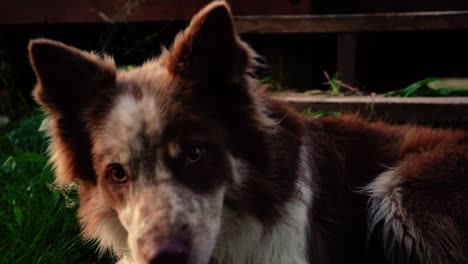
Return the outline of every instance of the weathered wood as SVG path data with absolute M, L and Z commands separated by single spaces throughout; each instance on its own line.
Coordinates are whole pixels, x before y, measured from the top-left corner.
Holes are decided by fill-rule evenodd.
M 179 20 L 186 21 L 211 0 L 160 0 L 154 1 L 132 0 L 80 0 L 75 1 L 53 0 L 4 0 L 0 2 L 0 24 L 31 24 L 82 23 L 119 22 L 146 22 L 169 21 Z M 233 13 L 237 15 L 263 15 L 286 14 L 294 15 L 299 14 L 307 14 L 310 9 L 310 1 L 281 1 L 259 0 L 255 1 L 245 0 L 230 1 Z
M 340 112 L 344 114 L 350 114 L 357 113 L 364 118 L 371 117 L 385 121 L 401 123 L 432 124 L 468 125 L 468 97 L 424 97 L 402 98 L 375 96 L 351 96 L 347 97 L 309 96 L 302 94 L 296 94 L 289 93 L 285 94 L 276 94 L 275 96 L 280 99 L 289 102 L 301 111 L 308 109 L 313 112 L 321 111 L 332 112 Z
M 340 80 L 344 81 L 346 83 L 350 84 L 354 84 L 355 80 L 356 69 L 357 63 L 356 65 L 357 40 L 356 34 L 350 33 L 341 33 L 343 34 L 338 34 L 337 39 L 337 71 L 339 75 Z
M 358 32 L 393 31 L 442 30 L 468 29 L 468 10 L 463 11 L 427 12 L 392 13 L 370 14 L 332 15 L 311 15 L 289 16 L 240 16 L 235 18 L 236 29 L 240 33 L 325 33 Z

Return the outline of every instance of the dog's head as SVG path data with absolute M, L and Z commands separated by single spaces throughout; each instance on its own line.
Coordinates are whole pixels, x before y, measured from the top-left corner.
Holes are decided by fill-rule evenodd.
M 188 28 L 177 36 L 172 47 L 139 67 L 123 72 L 117 70 L 112 59 L 76 49 L 58 42 L 42 39 L 34 40 L 29 44 L 30 59 L 38 80 L 34 95 L 50 118 L 51 159 L 56 168 L 57 181 L 62 184 L 74 180 L 78 181 L 80 197 L 79 217 L 85 237 L 98 240 L 102 248 L 112 248 L 118 255 L 129 256 L 138 263 L 207 263 L 212 253 L 220 226 L 223 205 L 227 199 L 236 200 L 233 192 L 243 181 L 242 160 L 256 161 L 264 147 L 262 127 L 270 126 L 268 119 L 259 109 L 251 91 L 252 81 L 247 75 L 255 63 L 253 53 L 246 44 L 240 41 L 234 30 L 229 9 L 224 2 L 216 2 L 207 6 L 193 18 Z

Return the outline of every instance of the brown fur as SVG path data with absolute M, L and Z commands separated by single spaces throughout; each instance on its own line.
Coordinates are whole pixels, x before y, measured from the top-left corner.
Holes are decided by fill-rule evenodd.
M 154 260 L 154 253 L 172 237 L 179 239 L 190 248 L 191 262 L 203 264 L 214 245 L 216 254 L 228 241 L 216 241 L 218 223 L 222 236 L 226 223 L 219 223 L 226 210 L 236 213 L 229 223 L 246 218 L 259 224 L 265 240 L 279 228 L 287 228 L 290 219 L 301 220 L 289 215 L 293 202 L 306 203 L 308 225 L 301 227 L 300 235 L 307 234 L 306 249 L 310 263 L 461 263 L 468 260 L 468 203 L 468 134 L 463 131 L 435 130 L 410 126 L 391 126 L 381 123 L 369 123 L 354 117 L 312 119 L 295 112 L 292 108 L 256 90 L 258 85 L 249 75 L 255 65 L 254 52 L 235 34 L 229 9 L 224 2 L 214 2 L 193 18 L 188 28 L 177 36 L 173 46 L 160 56 L 129 72 L 118 72 L 111 59 L 75 49 L 58 42 L 41 39 L 32 41 L 29 46 L 31 63 L 39 81 L 33 93 L 51 119 L 50 129 L 52 161 L 56 167 L 57 181 L 62 184 L 75 179 L 80 185 L 80 207 L 78 213 L 85 238 L 100 240 L 101 248 L 110 248 L 120 257 L 147 263 Z M 192 168 L 184 163 L 183 146 L 188 142 L 202 145 L 206 151 L 203 162 Z M 129 183 L 121 184 L 114 182 L 108 174 L 109 166 L 118 161 L 125 171 Z M 297 187 L 302 181 L 312 193 L 312 201 L 306 201 Z M 211 259 L 222 263 L 232 261 L 236 256 L 215 256 Z M 261 252 L 255 251 L 256 256 L 247 255 L 252 263 L 262 261 Z M 306 260 L 306 256 L 294 256 L 290 261 Z
M 408 126 L 390 126 L 380 123 L 372 124 L 350 117 L 343 118 L 325 118 L 317 121 L 324 129 L 325 134 L 314 135 L 322 141 L 316 151 L 317 159 L 323 167 L 321 173 L 319 166 L 318 178 L 313 181 L 316 199 L 311 209 L 311 247 L 312 259 L 324 263 L 344 263 L 350 258 L 362 263 L 380 263 L 385 260 L 397 263 L 415 262 L 422 263 L 456 263 L 452 260 L 466 260 L 466 228 L 460 225 L 453 229 L 449 226 L 441 226 L 436 219 L 440 211 L 434 209 L 433 199 L 437 199 L 452 214 L 458 215 L 452 219 L 466 219 L 466 201 L 459 197 L 466 197 L 468 187 L 466 170 L 462 164 L 467 164 L 466 147 L 467 134 L 461 131 L 433 130 Z M 424 219 L 454 236 L 455 245 L 451 249 L 439 247 L 436 252 L 445 256 L 441 258 L 425 257 L 421 260 L 411 258 L 412 252 L 406 252 L 402 247 L 386 248 L 381 237 L 372 237 L 372 241 L 368 241 L 367 206 L 368 197 L 357 190 L 388 169 L 398 170 L 397 174 L 405 180 L 398 184 L 405 187 L 399 190 L 404 198 L 401 202 L 407 211 L 414 213 L 429 214 L 424 217 L 414 215 L 415 219 Z M 440 185 L 437 192 L 432 187 L 422 196 L 418 196 L 415 187 L 421 184 Z M 424 182 L 408 185 L 406 178 L 417 176 Z M 431 238 L 427 243 L 434 243 L 447 235 L 441 233 Z M 426 229 L 428 223 L 419 223 L 414 228 Z M 392 232 L 379 225 L 377 232 Z M 447 153 L 455 152 L 463 155 L 454 154 L 449 159 Z M 453 201 L 457 206 L 449 206 Z M 465 235 L 457 235 L 461 230 Z M 458 177 L 446 177 L 458 174 Z M 387 255 L 395 255 L 392 259 Z M 447 255 L 446 251 L 453 251 Z M 436 198 L 443 197 L 448 200 Z

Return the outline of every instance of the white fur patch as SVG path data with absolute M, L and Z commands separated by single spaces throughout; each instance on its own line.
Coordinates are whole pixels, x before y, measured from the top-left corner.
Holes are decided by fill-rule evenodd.
M 82 231 L 88 239 L 95 239 L 98 243 L 98 248 L 101 254 L 107 251 L 111 251 L 116 256 L 121 257 L 129 253 L 129 249 L 127 245 L 127 232 L 121 223 L 116 212 L 109 209 L 105 203 L 101 199 L 101 194 L 98 188 L 88 189 L 88 194 L 91 199 L 82 200 L 78 212 L 80 222 L 84 229 Z
M 406 218 L 403 206 L 401 205 L 402 193 L 401 187 L 399 187 L 401 179 L 395 175 L 395 170 L 388 170 L 380 175 L 371 183 L 362 190 L 370 195 L 369 208 L 369 235 L 373 232 L 379 223 L 384 223 L 383 230 L 383 234 L 384 248 L 387 250 L 394 248 L 396 243 L 401 243 L 409 253 L 411 251 L 414 245 L 413 240 L 417 237 L 413 223 Z M 402 227 L 404 223 L 407 228 Z M 393 233 L 393 237 L 388 236 Z
M 248 215 L 241 215 L 227 209 L 223 210 L 223 226 L 218 238 L 218 243 L 213 256 L 222 263 L 308 263 L 307 258 L 307 221 L 308 223 L 307 210 L 308 206 L 298 198 L 285 204 L 287 208 L 285 214 L 288 218 L 280 222 L 271 231 L 266 231 L 261 223 L 256 219 Z M 310 191 L 302 191 L 303 200 L 310 200 Z
M 308 162 L 310 160 L 307 146 L 303 145 L 300 150 L 299 158 L 300 162 L 297 173 L 300 175 L 296 184 L 296 189 L 297 195 L 285 204 L 284 218 L 279 221 L 271 230 L 265 230 L 264 226 L 256 219 L 251 216 L 245 214 L 241 214 L 225 208 L 223 211 L 222 222 L 222 228 L 218 237 L 218 243 L 212 256 L 221 263 L 270 263 L 274 264 L 291 263 L 308 263 L 307 249 L 308 217 L 308 209 L 312 199 L 312 193 L 310 187 L 307 182 L 311 176 L 311 172 Z
M 136 139 L 141 130 L 143 125 L 143 119 L 144 112 L 142 113 L 140 109 L 140 102 L 132 96 L 128 95 L 124 95 L 118 99 L 115 105 L 106 120 L 106 122 L 102 132 L 102 138 L 99 139 L 97 146 L 103 148 L 102 152 L 111 153 L 115 157 L 108 157 L 117 160 L 122 163 L 127 163 L 130 158 L 130 148 L 138 148 L 141 143 Z M 151 109 L 154 111 L 157 109 Z
M 248 172 L 248 167 L 246 163 L 242 160 L 238 158 L 235 158 L 230 155 L 229 156 L 229 160 L 231 164 L 231 166 L 233 170 L 233 175 L 234 185 L 237 186 L 241 186 L 244 180 L 244 179 Z
M 133 260 L 137 263 L 143 263 L 142 254 L 137 241 L 141 238 L 148 234 L 154 235 L 154 238 L 172 236 L 170 232 L 174 227 L 182 224 L 186 224 L 190 231 L 191 236 L 189 239 L 194 242 L 192 250 L 191 263 L 196 264 L 207 264 L 215 243 L 219 228 L 224 192 L 224 188 L 222 188 L 212 195 L 197 195 L 192 193 L 187 189 L 166 182 L 162 182 L 158 184 L 149 184 L 141 182 L 135 186 L 135 191 L 132 197 L 128 202 L 124 209 L 119 211 L 119 218 L 126 230 L 128 230 L 128 244 L 131 252 L 131 256 L 127 256 L 123 263 L 129 263 Z
M 98 158 L 98 163 L 104 166 L 113 162 L 118 162 L 122 164 L 127 164 L 131 157 L 132 152 L 137 152 L 143 150 L 144 146 L 140 139 L 142 132 L 155 138 L 163 130 L 165 125 L 164 118 L 164 109 L 161 109 L 161 105 L 157 101 L 158 97 L 148 91 L 146 92 L 142 89 L 144 93 L 149 93 L 138 99 L 130 94 L 124 94 L 117 99 L 108 116 L 101 130 L 93 137 L 95 142 L 99 142 L 99 144 L 94 144 L 93 154 Z
M 415 251 L 421 263 L 461 263 L 465 261 L 464 257 L 458 252 L 464 252 L 461 240 L 455 230 L 453 221 L 449 216 L 443 215 L 438 215 L 430 216 L 426 219 L 421 219 L 427 224 L 432 226 L 433 237 L 437 237 L 437 239 L 427 239 L 428 234 L 424 233 L 424 228 L 415 224 L 412 214 L 405 207 L 402 203 L 403 197 L 405 191 L 401 185 L 402 178 L 398 176 L 398 171 L 394 169 L 383 173 L 362 190 L 370 195 L 369 206 L 369 236 L 374 232 L 379 223 L 383 223 L 382 234 L 383 235 L 384 249 L 388 257 L 393 253 L 400 254 L 402 252 L 397 252 L 399 248 L 404 248 L 407 253 Z M 448 256 L 458 259 L 455 261 L 449 260 Z M 448 248 L 452 252 L 446 252 Z
M 112 250 L 114 254 L 121 258 L 129 254 L 130 253 L 129 249 L 127 245 L 127 231 L 123 227 L 115 212 L 102 219 L 102 220 L 97 228 L 95 238 L 96 236 L 99 244 L 99 251 L 102 252 L 109 250 Z

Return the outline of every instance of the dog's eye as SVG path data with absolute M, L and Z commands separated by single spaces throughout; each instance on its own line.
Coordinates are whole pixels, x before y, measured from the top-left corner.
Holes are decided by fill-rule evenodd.
M 185 145 L 183 148 L 183 153 L 185 161 L 189 163 L 189 164 L 193 164 L 198 162 L 202 160 L 205 154 L 205 149 L 202 147 L 195 145 Z
M 124 169 L 121 164 L 115 163 L 108 165 L 107 173 L 108 177 L 113 181 L 120 184 L 127 182 L 128 178 L 128 177 Z

